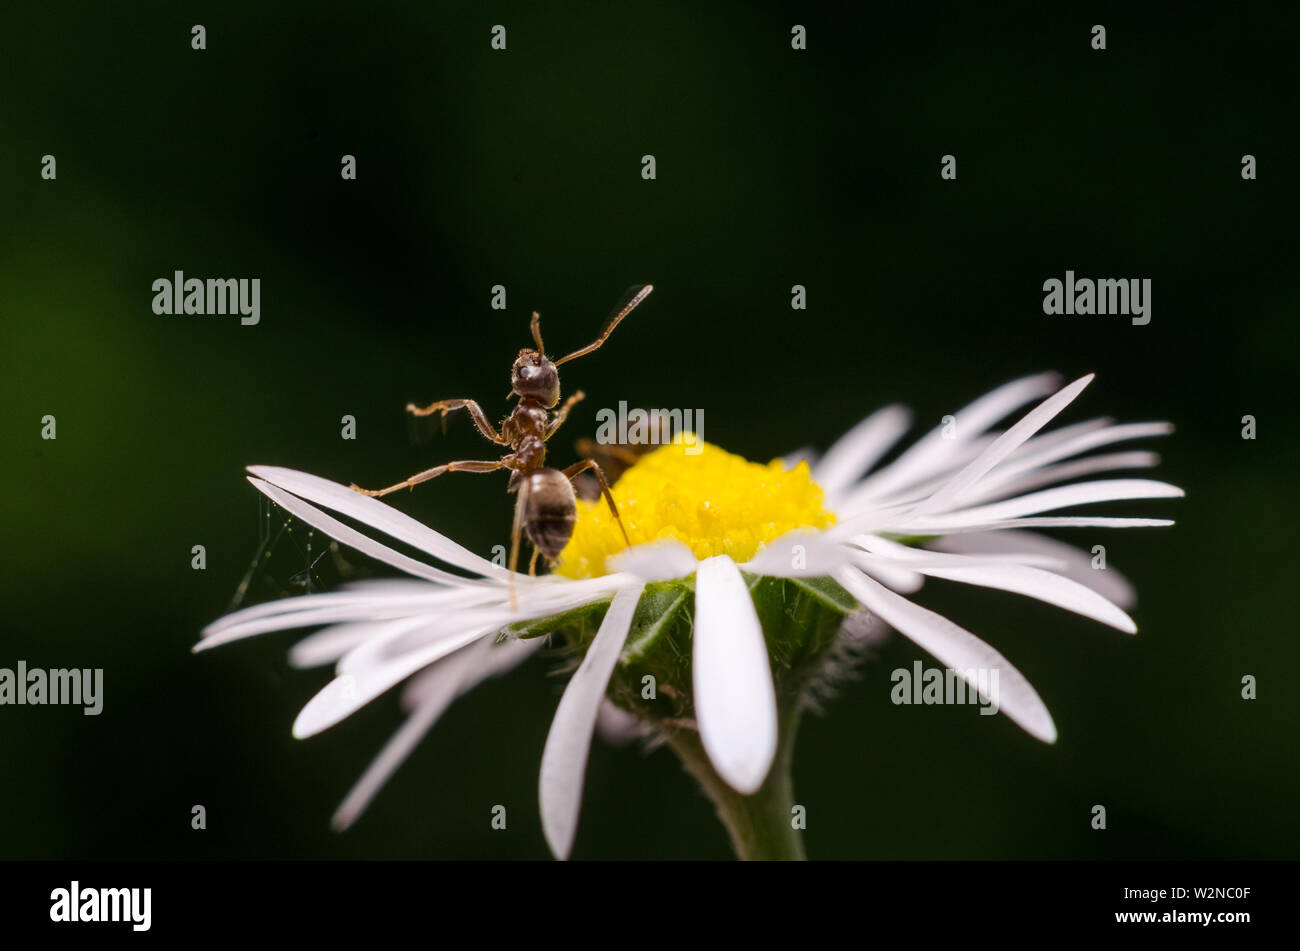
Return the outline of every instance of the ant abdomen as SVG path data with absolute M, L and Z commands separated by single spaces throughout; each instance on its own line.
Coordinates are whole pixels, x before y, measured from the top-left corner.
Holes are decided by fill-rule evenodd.
M 576 496 L 568 476 L 556 469 L 544 468 L 522 475 L 519 504 L 523 506 L 521 517 L 526 534 L 537 550 L 551 562 L 557 560 L 572 536 L 576 519 Z

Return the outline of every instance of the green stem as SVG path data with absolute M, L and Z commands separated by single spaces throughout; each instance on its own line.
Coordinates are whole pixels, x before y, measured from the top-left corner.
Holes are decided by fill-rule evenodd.
M 796 701 L 780 717 L 778 746 L 771 770 L 763 785 L 753 795 L 745 796 L 735 791 L 716 773 L 703 747 L 698 733 L 692 730 L 671 731 L 668 735 L 669 744 L 677 753 L 687 770 L 699 781 L 717 809 L 719 816 L 728 832 L 737 857 L 743 860 L 806 860 L 801 832 L 793 827 L 792 808 L 794 804 L 791 771 L 794 742 L 800 712 Z

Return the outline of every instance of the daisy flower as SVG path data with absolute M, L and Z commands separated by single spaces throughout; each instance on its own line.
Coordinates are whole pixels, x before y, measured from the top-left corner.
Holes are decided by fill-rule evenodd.
M 237 611 L 206 628 L 197 650 L 276 630 L 323 627 L 292 648 L 291 660 L 302 667 L 334 662 L 336 676 L 302 709 L 292 730 L 300 738 L 321 732 L 402 681 L 408 718 L 346 799 L 334 822 L 351 823 L 455 696 L 523 661 L 545 637 L 567 644 L 580 661 L 561 698 L 542 754 L 539 793 L 544 832 L 554 855 L 567 858 L 574 842 L 589 748 L 599 721 L 624 736 L 641 729 L 663 736 L 712 797 L 742 857 L 800 857 L 803 849 L 790 825 L 789 755 L 807 694 L 850 629 L 843 619 L 867 612 L 912 640 L 979 691 L 976 670 L 999 672 L 999 710 L 1038 740 L 1055 741 L 1056 727 L 1034 688 L 1006 659 L 969 631 L 908 599 L 931 577 L 1026 595 L 1133 634 L 1131 585 L 1112 570 L 1093 571 L 1090 554 L 1031 530 L 1058 527 L 1135 527 L 1173 524 L 1164 519 L 1045 514 L 1092 503 L 1182 496 L 1180 488 L 1136 478 L 1071 480 L 1156 464 L 1151 452 L 1087 453 L 1104 446 L 1169 433 L 1168 423 L 1118 424 L 1102 418 L 1041 432 L 1092 380 L 1091 374 L 1065 386 L 1047 374 L 1014 381 L 973 402 L 884 466 L 878 466 L 911 425 L 905 409 L 889 406 L 861 422 L 811 465 L 806 453 L 760 465 L 682 438 L 643 457 L 612 487 L 632 548 L 603 504 L 580 503 L 574 534 L 551 575 L 512 574 L 388 505 L 317 476 L 276 467 L 250 466 L 250 482 L 286 511 L 339 541 L 410 576 L 277 601 Z M 1007 416 L 1038 399 L 1037 405 L 1005 430 L 994 429 Z M 389 537 L 383 543 L 335 516 Z M 394 541 L 427 557 L 416 558 L 393 547 Z

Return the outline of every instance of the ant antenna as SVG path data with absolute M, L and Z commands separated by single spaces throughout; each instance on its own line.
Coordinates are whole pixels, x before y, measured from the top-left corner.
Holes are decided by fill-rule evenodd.
M 628 293 L 635 292 L 625 305 L 616 311 L 607 323 L 605 328 L 595 342 L 558 360 L 554 361 L 553 366 L 558 366 L 573 359 L 586 355 L 598 349 L 610 335 L 619 323 L 653 291 L 653 285 L 646 284 L 639 287 L 634 285 L 628 289 Z
M 530 327 L 532 336 L 536 344 L 538 355 L 544 357 L 544 348 L 540 330 L 540 315 L 535 310 L 532 314 Z

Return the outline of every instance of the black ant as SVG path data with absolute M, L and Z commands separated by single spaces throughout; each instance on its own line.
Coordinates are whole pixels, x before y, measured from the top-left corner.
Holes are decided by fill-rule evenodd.
M 627 545 L 631 544 L 601 467 L 590 457 L 562 471 L 545 467 L 546 443 L 585 394 L 575 391 L 552 418 L 550 412 L 561 398 L 557 366 L 599 349 L 619 323 L 652 292 L 653 286 L 634 284 L 593 343 L 553 362 L 545 356 L 538 312 L 533 312 L 530 326 L 536 349 L 522 348 L 511 369 L 511 395 L 520 400 L 496 431 L 477 402 L 469 399 L 442 400 L 421 408 L 409 403 L 405 409 L 415 417 L 466 409 L 481 434 L 496 444 L 513 450 L 496 461 L 453 461 L 419 473 L 402 482 L 380 490 L 353 489 L 376 498 L 454 471 L 481 473 L 505 468 L 512 471 L 507 492 L 518 492 L 513 523 L 509 568 L 513 576 L 517 567 L 521 533 L 526 533 L 534 548 L 529 570 L 534 575 L 538 553 L 554 563 L 570 540 L 576 518 L 576 495 L 571 481 L 588 470 L 593 470 Z

